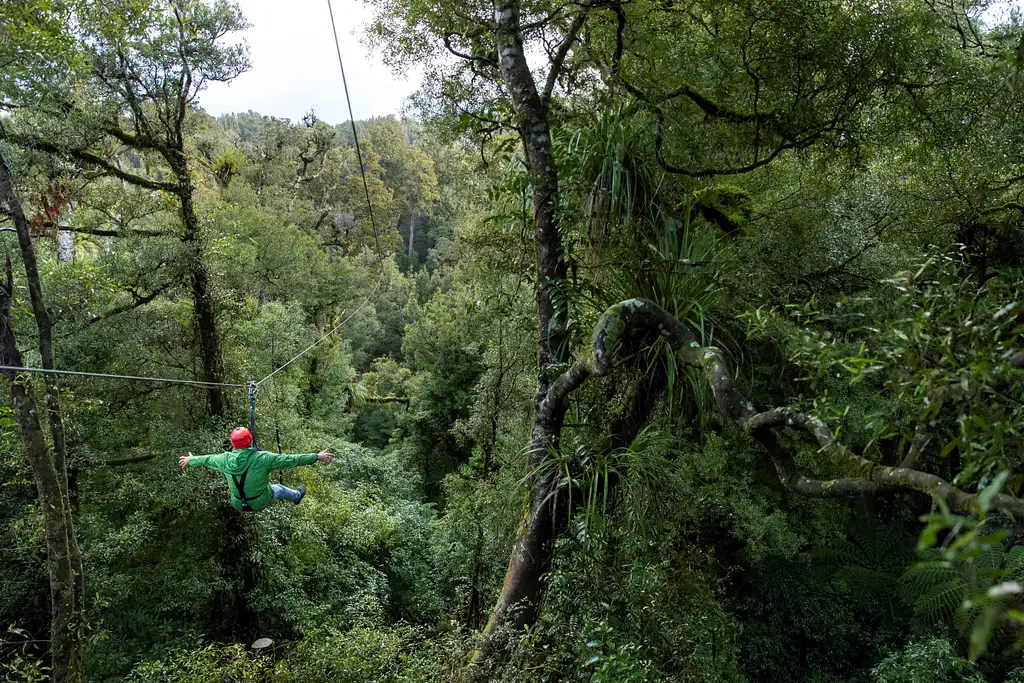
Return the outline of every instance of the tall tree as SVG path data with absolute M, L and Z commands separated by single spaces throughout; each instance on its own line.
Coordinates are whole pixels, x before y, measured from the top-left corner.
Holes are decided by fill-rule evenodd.
M 738 389 L 720 351 L 709 345 L 670 312 L 654 301 L 632 298 L 609 307 L 595 328 L 589 345 L 574 359 L 566 328 L 572 312 L 564 236 L 574 228 L 565 219 L 583 207 L 562 208 L 560 166 L 553 142 L 565 121 L 586 116 L 592 102 L 627 104 L 626 111 L 652 123 L 654 155 L 662 173 L 678 177 L 685 192 L 701 179 L 748 174 L 783 158 L 788 150 L 854 148 L 893 90 L 914 89 L 928 82 L 948 44 L 940 17 L 912 3 L 863 6 L 841 2 L 753 0 L 730 3 L 529 3 L 507 0 L 467 10 L 439 2 L 406 6 L 381 1 L 374 33 L 393 61 L 432 59 L 413 37 L 429 27 L 437 44 L 459 59 L 444 66 L 435 61 L 423 103 L 428 112 L 485 137 L 505 128 L 518 132 L 532 196 L 538 329 L 538 381 L 529 456 L 530 505 L 510 557 L 505 582 L 486 630 L 490 636 L 504 626 L 516 631 L 535 619 L 556 538 L 565 531 L 566 494 L 557 488 L 550 462 L 557 451 L 570 397 L 590 378 L 610 374 L 625 355 L 663 340 L 673 349 L 675 361 L 702 373 L 724 418 L 764 445 L 783 485 L 797 493 L 813 497 L 874 495 L 896 488 L 933 494 L 961 512 L 976 510 L 977 498 L 907 460 L 902 467 L 887 467 L 847 450 L 819 418 L 776 408 L 759 414 Z M 827 482 L 799 473 L 788 445 L 774 431 L 784 427 L 805 429 L 851 478 Z M 646 406 L 660 389 L 656 381 L 643 390 L 632 419 L 611 427 L 610 442 L 627 441 L 650 412 Z M 528 59 L 527 42 L 549 57 L 547 71 L 540 78 Z M 720 211 L 705 212 L 726 233 L 735 234 L 737 223 Z M 997 505 L 1018 515 L 1024 510 L 1024 501 L 1003 495 Z M 603 87 L 587 76 L 600 73 Z
M 7 369 L 16 421 L 20 428 L 36 485 L 43 519 L 50 579 L 51 607 L 50 647 L 52 678 L 55 682 L 82 680 L 81 631 L 84 572 L 73 524 L 68 487 L 66 448 L 58 387 L 55 379 L 46 375 L 46 410 L 50 424 L 53 448 L 48 445 L 42 428 L 29 376 Z M 41 282 L 29 231 L 29 225 L 5 157 L 0 152 L 0 194 L 4 211 L 15 224 L 27 277 L 32 310 L 34 314 L 44 368 L 54 369 L 52 320 L 43 300 Z M 0 355 L 5 366 L 22 367 L 22 359 L 11 318 L 11 307 L 14 300 L 14 286 L 10 255 L 5 254 L 6 284 L 0 288 Z
M 28 99 L 24 106 L 44 120 L 33 119 L 32 129 L 7 134 L 13 143 L 73 161 L 82 167 L 148 190 L 166 193 L 176 199 L 181 225 L 178 237 L 184 249 L 184 267 L 192 297 L 195 329 L 203 381 L 216 384 L 224 381 L 223 356 L 212 283 L 205 256 L 206 236 L 195 205 L 197 171 L 188 146 L 188 126 L 198 96 L 209 82 L 228 82 L 250 68 L 245 45 L 224 45 L 224 37 L 247 26 L 236 4 L 221 0 L 209 4 L 200 0 L 159 0 L 129 5 L 83 7 L 76 15 L 79 46 L 91 65 L 80 97 L 58 92 L 58 104 L 53 104 L 54 97 Z M 212 385 L 208 390 L 209 409 L 213 415 L 223 415 L 225 408 L 222 388 Z M 137 154 L 145 165 L 125 170 L 121 160 L 126 150 Z M 49 126 L 55 135 L 38 135 Z
M 57 376 L 50 374 L 44 376 L 46 391 L 45 405 L 53 447 L 49 447 L 41 427 L 29 378 L 8 371 L 15 415 L 23 437 L 37 489 L 44 524 L 50 580 L 52 677 L 56 681 L 81 681 L 81 626 L 83 618 L 84 570 L 74 526 L 68 483 L 68 453 Z M 4 28 L 4 39 L 0 48 L 0 99 L 34 99 L 53 88 L 66 87 L 81 71 L 83 63 L 67 31 L 67 21 L 76 6 L 73 2 L 51 5 L 28 2 L 6 4 L 0 11 L 0 23 Z M 53 338 L 54 319 L 43 298 L 43 288 L 28 219 L 6 156 L 0 150 L 0 211 L 14 226 L 27 281 L 30 304 L 37 332 L 38 349 L 44 370 L 56 368 Z M 14 294 L 10 258 L 6 258 L 6 288 L 0 301 L 3 323 L 0 339 L 5 365 L 20 366 L 22 362 L 10 315 Z M 63 207 L 62 196 L 44 210 L 58 213 Z M 0 123 L 0 136 L 5 127 Z

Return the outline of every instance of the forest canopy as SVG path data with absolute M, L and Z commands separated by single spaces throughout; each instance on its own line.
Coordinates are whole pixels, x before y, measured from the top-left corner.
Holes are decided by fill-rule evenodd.
M 987 0 L 588 0 L 581 2 L 365 0 L 374 19 L 360 29 L 366 46 L 398 72 L 416 67 L 425 77 L 406 114 L 359 121 L 290 120 L 252 111 L 213 116 L 201 106 L 208 84 L 230 82 L 251 68 L 243 9 L 229 0 L 18 0 L 0 5 L 0 391 L 0 670 L 7 681 L 872 681 L 1024 681 L 1024 437 L 1024 17 L 1016 3 Z M 259 451 L 337 457 L 273 474 L 270 484 L 306 492 L 299 505 L 279 501 L 255 513 L 232 507 L 231 479 L 186 464 L 188 456 L 231 451 L 230 430 L 252 424 Z

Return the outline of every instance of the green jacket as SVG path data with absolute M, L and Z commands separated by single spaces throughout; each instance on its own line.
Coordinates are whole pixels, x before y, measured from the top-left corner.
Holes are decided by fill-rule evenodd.
M 317 453 L 291 455 L 285 454 L 277 454 L 252 448 L 243 448 L 219 454 L 189 457 L 188 466 L 204 466 L 224 474 L 228 484 L 231 506 L 240 511 L 244 508 L 234 479 L 240 480 L 245 473 L 244 494 L 252 511 L 260 511 L 269 505 L 272 499 L 269 480 L 271 470 L 289 468 L 316 463 Z

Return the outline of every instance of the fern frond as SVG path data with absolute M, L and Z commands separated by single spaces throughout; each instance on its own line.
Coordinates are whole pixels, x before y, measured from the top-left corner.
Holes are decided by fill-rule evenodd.
M 970 561 L 976 571 L 974 578 L 974 586 L 979 589 L 986 587 L 989 583 L 989 579 L 1002 567 L 1005 555 L 1006 554 L 1002 546 L 997 545 L 982 552 Z
M 915 603 L 915 612 L 923 616 L 946 619 L 954 615 L 968 595 L 967 586 L 959 577 L 934 586 L 920 597 Z
M 812 557 L 817 560 L 835 565 L 859 565 L 863 566 L 868 564 L 862 550 L 855 544 L 845 539 L 839 539 L 827 546 L 818 548 L 812 551 Z
M 974 625 L 976 619 L 981 610 L 980 606 L 973 604 L 969 607 L 965 608 L 962 603 L 960 608 L 956 612 L 953 623 L 956 630 L 963 636 L 968 636 Z
M 950 564 L 946 562 L 933 562 L 921 562 L 911 566 L 904 573 L 902 580 L 905 596 L 910 600 L 916 599 L 925 594 L 935 587 L 959 579 L 959 572 Z
M 1008 573 L 1009 577 L 1019 580 L 1024 579 L 1024 546 L 1014 545 L 1008 552 L 1004 561 L 1004 566 Z
M 867 568 L 850 565 L 839 568 L 834 577 L 849 584 L 855 596 L 859 599 L 871 598 L 882 599 L 890 595 L 894 582 L 892 576 Z

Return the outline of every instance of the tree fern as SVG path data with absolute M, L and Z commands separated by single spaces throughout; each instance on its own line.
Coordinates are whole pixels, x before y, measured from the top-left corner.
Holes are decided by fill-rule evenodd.
M 978 612 L 974 598 L 983 593 L 997 580 L 1020 580 L 1024 575 L 1024 546 L 1014 546 L 1008 551 L 1001 546 L 996 545 L 985 549 L 973 557 L 943 561 L 940 549 L 928 549 L 921 554 L 921 561 L 906 570 L 903 576 L 903 589 L 905 598 L 914 605 L 915 612 L 926 620 L 947 622 L 964 636 L 970 631 Z
M 942 582 L 928 589 L 914 603 L 914 608 L 916 613 L 945 620 L 950 619 L 961 609 L 965 598 L 968 594 L 967 585 L 961 578 L 955 577 Z
M 1008 577 L 1019 581 L 1024 579 L 1024 546 L 1013 546 L 1007 554 L 1004 565 L 1008 573 Z
M 815 549 L 812 554 L 820 563 L 833 568 L 833 577 L 849 586 L 854 598 L 861 602 L 871 602 L 881 605 L 892 618 L 901 601 L 900 577 L 905 567 L 913 560 L 912 547 L 913 539 L 898 522 L 882 523 L 868 510 L 861 505 L 850 529 L 848 538 L 838 539 L 827 546 Z

